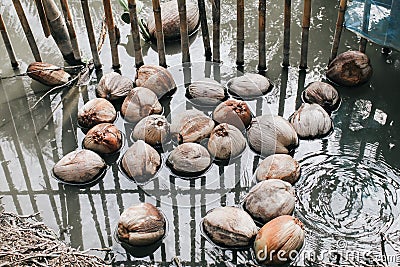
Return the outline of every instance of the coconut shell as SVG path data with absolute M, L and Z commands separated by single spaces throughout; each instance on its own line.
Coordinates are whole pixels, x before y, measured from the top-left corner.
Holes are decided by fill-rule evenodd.
M 306 103 L 313 104 L 313 103 L 318 104 L 322 107 L 328 112 L 333 111 L 337 109 L 340 103 L 340 97 L 338 91 L 334 87 L 327 83 L 317 81 L 312 83 L 304 90 L 303 94 L 303 98 Z
M 234 126 L 224 123 L 216 126 L 212 132 L 209 139 L 208 144 L 208 149 L 211 155 L 216 158 L 222 160 L 227 160 L 236 157 L 241 154 L 246 147 L 246 140 L 240 130 Z
M 367 82 L 371 78 L 373 71 L 370 61 L 367 55 L 361 52 L 357 51 L 348 51 L 343 53 L 338 56 L 329 64 L 328 69 L 326 75 L 330 80 L 339 85 L 349 87 L 358 86 Z
M 218 82 L 212 79 L 208 78 L 204 78 L 204 79 L 192 82 L 188 88 L 188 95 L 192 102 L 199 105 L 217 105 L 226 98 L 225 88 Z
M 179 174 L 191 176 L 192 175 L 196 175 L 207 170 L 211 163 L 211 158 L 209 153 L 206 148 L 196 143 L 185 143 L 176 147 L 171 153 L 168 158 L 168 166 L 175 172 Z
M 203 221 L 203 227 L 206 234 L 214 243 L 229 247 L 242 247 L 249 246 L 254 236 L 257 234 L 258 230 L 253 220 L 249 214 L 243 210 L 236 207 L 218 207 L 208 212 Z
M 122 146 L 122 134 L 115 125 L 108 123 L 102 123 L 95 126 L 88 131 L 83 141 L 83 146 L 87 149 L 89 149 L 102 154 L 109 154 L 117 152 Z
M 119 74 L 115 72 L 111 72 L 103 75 L 98 84 L 96 91 L 97 95 L 102 98 L 105 98 L 111 101 L 120 99 L 125 97 L 133 88 L 133 81 L 130 79 Z
M 75 183 L 87 183 L 93 180 L 99 176 L 106 168 L 106 164 L 100 156 L 94 152 L 89 150 L 84 149 L 80 150 L 73 151 L 64 156 L 59 162 L 57 162 L 53 168 L 53 172 L 56 177 L 61 180 L 66 182 Z
M 144 87 L 149 89 L 155 93 L 159 99 L 163 97 L 163 96 L 167 95 L 176 88 L 176 85 L 172 75 L 168 70 L 160 66 L 152 65 L 143 65 L 138 69 L 136 74 L 135 83 L 137 87 Z
M 259 74 L 248 73 L 240 77 L 236 77 L 228 81 L 227 86 L 228 90 L 231 94 L 239 97 L 243 99 L 249 99 L 261 96 L 269 92 L 271 88 L 271 84 L 269 80 L 265 77 Z
M 77 119 L 80 126 L 86 128 L 90 128 L 98 124 L 103 123 L 113 123 L 116 118 L 116 111 L 114 107 L 108 100 L 101 98 L 96 98 L 87 102 L 78 112 L 78 117 Z
M 293 185 L 299 179 L 300 175 L 300 166 L 297 161 L 290 156 L 285 154 L 276 154 L 267 157 L 261 162 L 256 171 L 256 178 L 258 182 L 265 180 L 272 179 L 277 179 L 282 180 L 288 182 Z
M 59 67 L 48 63 L 40 62 L 34 62 L 29 65 L 27 71 L 28 76 L 33 79 L 45 85 L 52 86 L 57 86 L 62 85 L 68 82 L 71 78 L 70 74 L 69 74 Z
M 176 1 L 170 1 L 160 4 L 161 12 L 161 19 L 163 28 L 164 40 L 171 40 L 180 39 L 180 20 L 179 16 L 178 5 Z M 199 23 L 199 11 L 197 2 L 193 1 L 186 1 L 186 11 L 188 31 L 189 35 L 196 31 Z M 148 17 L 147 22 L 147 28 L 149 33 L 152 38 L 156 39 L 156 29 L 154 16 L 151 12 Z
M 149 203 L 143 203 L 136 205 L 132 206 L 127 209 L 121 214 L 118 224 L 118 238 L 124 242 L 129 244 L 133 246 L 145 246 L 153 244 L 162 239 L 165 234 L 166 224 L 165 219 L 162 213 L 153 205 Z
M 133 139 L 138 140 L 143 140 L 147 143 L 151 145 L 158 145 L 162 144 L 166 142 L 169 136 L 170 130 L 170 126 L 168 122 L 164 116 L 160 115 L 151 115 L 144 118 L 137 123 L 132 133 Z
M 236 127 L 241 130 L 246 129 L 250 124 L 252 119 L 252 115 L 250 110 L 246 102 L 238 100 L 233 99 L 229 99 L 219 104 L 215 109 L 213 113 L 213 119 L 219 123 L 227 123 L 232 125 Z

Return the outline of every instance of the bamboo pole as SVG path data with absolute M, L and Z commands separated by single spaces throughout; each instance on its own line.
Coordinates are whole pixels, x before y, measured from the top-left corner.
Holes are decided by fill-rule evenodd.
M 369 32 L 368 31 L 369 22 L 371 6 L 371 2 L 369 1 L 365 1 L 364 6 L 363 14 L 362 31 L 365 33 Z M 366 38 L 361 37 L 360 41 L 359 50 L 360 52 L 365 53 L 366 51 L 366 46 L 368 42 Z
M 71 42 L 72 47 L 75 60 L 77 61 L 81 61 L 81 59 L 79 47 L 75 30 L 71 13 L 69 7 L 68 0 L 60 0 L 63 13 L 66 23 Z
M 95 34 L 94 36 L 93 26 L 90 14 L 90 12 L 88 4 L 88 0 L 81 0 L 81 4 L 85 21 L 86 27 L 87 32 L 91 50 L 92 55 L 94 64 L 97 70 L 102 68 L 102 66 L 97 48 Z
M 117 32 L 113 17 L 113 15 L 111 5 L 111 1 L 109 0 L 103 0 L 103 4 L 105 13 L 105 17 L 108 30 L 110 43 L 112 58 L 112 64 L 114 69 L 119 69 L 120 67 L 118 51 L 118 46 L 117 48 L 118 43 Z
M 35 61 L 40 62 L 42 61 L 37 45 L 32 32 L 21 4 L 19 0 L 12 0 L 16 11 L 27 39 L 31 50 L 33 54 Z
M 1 12 L 0 14 L 0 31 L 9 57 L 11 62 L 11 66 L 15 69 L 17 69 L 19 64 L 18 63 L 16 59 L 15 53 L 14 53 L 12 45 L 7 32 L 2 16 Z
M 209 32 L 208 28 L 207 17 L 205 7 L 205 1 L 203 0 L 198 0 L 199 14 L 200 18 L 202 35 L 204 48 L 205 52 L 206 61 L 207 61 L 211 60 L 212 54 L 211 50 Z
M 182 63 L 190 62 L 189 40 L 188 31 L 187 19 L 186 6 L 186 0 L 177 0 L 178 4 L 179 15 L 180 21 L 180 31 L 181 41 L 182 59 Z
M 128 4 L 129 10 L 131 27 L 131 31 L 133 39 L 135 54 L 135 64 L 137 68 L 138 68 L 143 65 L 144 65 L 141 46 L 140 41 L 140 37 L 138 21 L 136 5 L 136 0 L 129 0 Z
M 266 31 L 265 27 L 266 17 L 266 0 L 259 0 L 259 61 L 258 70 L 261 71 L 265 71 L 266 69 Z
M 338 15 L 335 32 L 334 37 L 334 39 L 331 51 L 331 55 L 329 61 L 329 63 L 337 56 L 338 50 L 340 44 L 340 40 L 343 27 L 345 13 L 347 6 L 347 0 L 340 0 Z
M 156 30 L 157 48 L 159 59 L 159 65 L 165 67 L 167 67 L 165 55 L 165 48 L 163 30 L 162 25 L 161 14 L 160 1 L 158 0 L 152 0 L 153 9 L 155 21 Z
M 309 40 L 310 16 L 311 18 L 311 0 L 304 0 L 304 9 L 303 13 L 302 30 L 301 54 L 300 67 L 302 69 L 306 69 L 307 67 L 308 46 Z
M 215 62 L 220 62 L 220 0 L 213 0 L 212 9 L 213 29 L 213 50 L 212 54 L 214 63 Z
M 41 22 L 42 28 L 44 32 L 45 37 L 48 38 L 51 34 L 50 29 L 48 24 L 47 19 L 42 2 L 42 0 L 35 0 L 36 5 L 38 12 L 39 17 Z
M 291 14 L 291 0 L 285 0 L 284 15 L 284 31 L 283 50 L 283 61 L 282 65 L 287 68 L 290 64 L 289 65 L 290 47 L 290 34 Z
M 237 59 L 236 63 L 239 67 L 244 65 L 244 46 L 245 42 L 244 37 L 244 0 L 237 0 Z

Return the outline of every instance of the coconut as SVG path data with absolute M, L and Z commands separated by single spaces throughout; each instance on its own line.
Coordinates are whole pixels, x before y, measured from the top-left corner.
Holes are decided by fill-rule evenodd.
M 133 139 L 138 140 L 143 140 L 147 143 L 151 145 L 158 145 L 162 144 L 166 142 L 169 136 L 170 130 L 170 126 L 168 122 L 164 116 L 160 115 L 151 115 L 144 118 L 137 123 L 132 133 Z
M 252 119 L 252 115 L 250 110 L 246 102 L 238 100 L 233 99 L 229 99 L 219 104 L 215 109 L 213 113 L 213 118 L 216 122 L 221 123 L 227 123 L 232 125 L 236 127 L 241 130 L 246 129 L 250 124 Z
M 200 105 L 217 105 L 226 98 L 225 88 L 218 82 L 212 79 L 208 78 L 204 78 L 204 79 L 192 82 L 188 88 L 188 96 L 193 103 Z
M 135 83 L 137 87 L 144 87 L 149 89 L 155 93 L 159 99 L 160 98 L 168 94 L 177 87 L 172 75 L 168 70 L 160 66 L 152 65 L 143 65 L 138 69 L 136 74 Z
M 322 107 L 328 112 L 333 111 L 337 109 L 340 103 L 340 97 L 338 91 L 334 87 L 329 84 L 317 81 L 310 84 L 303 92 L 303 97 L 304 101 L 308 103 L 313 104 L 313 103 L 318 104 Z
M 185 143 L 176 147 L 171 153 L 168 158 L 167 162 L 169 167 L 176 173 L 189 176 L 196 175 L 205 171 L 211 164 L 211 158 L 209 153 L 206 148 L 196 143 Z
M 54 86 L 63 85 L 68 82 L 71 78 L 70 74 L 69 74 L 59 67 L 48 63 L 40 62 L 33 62 L 28 66 L 27 71 L 28 76 L 33 79 L 45 85 Z
M 294 184 L 299 179 L 300 175 L 300 166 L 297 161 L 290 156 L 285 154 L 274 154 L 276 155 L 271 155 L 266 158 L 261 162 L 256 171 L 256 178 L 258 182 L 265 180 L 272 179 L 278 179 Z
M 211 133 L 210 138 L 208 142 L 208 149 L 211 155 L 216 158 L 222 160 L 227 160 L 235 157 L 242 153 L 246 146 L 246 141 L 243 135 L 239 129 L 234 126 L 225 123 L 216 126 Z
M 116 118 L 116 111 L 114 107 L 108 100 L 101 98 L 96 98 L 87 102 L 78 112 L 78 116 L 77 120 L 79 125 L 85 128 L 90 128 L 98 124 L 103 123 L 113 123 Z
M 258 97 L 263 95 L 270 91 L 271 87 L 271 84 L 267 78 L 261 75 L 252 73 L 248 73 L 243 76 L 232 78 L 227 84 L 228 91 L 232 94 L 239 97 L 244 99 L 248 99 Z
M 119 74 L 115 72 L 111 72 L 103 75 L 98 84 L 96 91 L 97 95 L 102 98 L 105 98 L 111 101 L 120 99 L 125 97 L 133 88 L 133 84 L 132 80 Z
M 83 141 L 83 146 L 87 149 L 89 149 L 102 154 L 109 154 L 117 152 L 122 146 L 122 134 L 115 125 L 108 123 L 102 123 L 95 126 L 88 131 Z

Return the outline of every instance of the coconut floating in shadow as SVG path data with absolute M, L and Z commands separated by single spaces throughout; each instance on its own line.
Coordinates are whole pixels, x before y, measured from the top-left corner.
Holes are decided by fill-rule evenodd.
M 105 161 L 97 154 L 90 150 L 85 149 L 73 151 L 64 156 L 59 162 L 57 162 L 53 168 L 53 172 L 56 177 L 60 180 L 69 183 L 75 183 L 80 184 L 88 183 L 94 180 L 102 174 L 106 167 Z
M 162 213 L 153 205 L 149 203 L 142 203 L 130 207 L 121 214 L 118 224 L 118 228 L 117 235 L 120 240 L 133 246 L 147 246 L 155 243 L 163 238 L 165 234 L 166 222 Z
M 227 123 L 236 127 L 241 130 L 246 129 L 250 124 L 252 119 L 252 115 L 250 110 L 248 106 L 245 101 L 238 100 L 234 99 L 229 99 L 219 104 L 215 109 L 213 113 L 213 119 L 219 123 Z
M 328 112 L 332 112 L 338 108 L 340 103 L 340 97 L 338 91 L 334 87 L 327 83 L 316 81 L 307 86 L 307 88 L 302 92 L 303 99 L 306 103 L 313 104 L 313 103 L 318 104 L 322 107 Z
M 357 51 L 347 51 L 337 56 L 329 65 L 327 70 L 326 75 L 330 80 L 339 85 L 344 86 L 350 87 L 357 86 L 361 85 L 365 83 L 371 78 L 373 71 L 370 61 L 367 55 L 361 52 Z
M 89 149 L 98 153 L 105 154 L 111 154 L 117 152 L 122 146 L 122 134 L 115 125 L 108 123 L 102 123 L 95 126 L 88 131 L 83 141 L 83 146 L 87 149 Z
M 107 100 L 103 98 L 94 98 L 86 103 L 78 112 L 78 116 L 77 121 L 80 126 L 86 128 L 91 128 L 96 125 L 102 123 L 113 123 L 116 118 L 116 111 L 113 105 Z
M 233 95 L 239 97 L 243 99 L 249 99 L 261 96 L 267 93 L 271 90 L 271 84 L 269 80 L 265 77 L 259 74 L 250 73 L 246 73 L 245 75 L 238 77 L 233 78 L 227 82 L 227 87 L 229 92 Z
M 203 225 L 202 226 L 207 236 L 216 244 L 232 248 L 245 247 L 250 245 L 253 238 L 257 233 L 258 230 L 253 220 L 249 214 L 240 208 L 234 207 L 218 207 L 208 212 L 202 221 Z
M 329 115 L 321 106 L 317 104 L 313 104 L 303 103 L 299 109 L 291 116 L 289 120 L 295 130 L 300 138 L 309 139 L 326 136 L 333 128 L 333 124 L 331 119 Z
M 195 142 L 199 142 L 208 137 L 209 137 L 215 125 L 214 121 L 209 117 L 202 112 L 197 110 L 188 110 L 181 113 L 177 116 L 172 118 L 171 128 L 170 126 L 171 134 L 173 139 L 180 143 Z
M 52 86 L 56 86 L 63 85 L 68 82 L 71 78 L 70 74 L 69 74 L 59 67 L 48 63 L 40 62 L 33 62 L 28 66 L 27 71 L 28 76 L 33 79 L 45 85 Z
M 144 87 L 149 89 L 155 93 L 159 99 L 163 97 L 163 96 L 168 95 L 176 88 L 176 85 L 172 75 L 167 69 L 160 66 L 152 65 L 142 65 L 137 71 L 135 79 L 135 83 L 137 87 Z
M 195 104 L 200 105 L 213 106 L 217 105 L 226 98 L 225 88 L 218 82 L 210 78 L 204 78 L 204 79 L 192 82 L 188 87 L 187 92 L 188 98 Z
M 170 126 L 168 122 L 164 116 L 160 115 L 151 115 L 144 118 L 138 122 L 133 130 L 132 135 L 133 140 L 143 140 L 147 143 L 151 145 L 160 145 L 164 143 L 168 140 L 170 132 Z
M 195 143 L 183 143 L 175 148 L 170 154 L 168 158 L 167 163 L 171 170 L 179 175 L 188 176 L 195 176 L 202 173 L 208 169 L 211 164 L 211 158 L 209 153 L 206 148 L 199 144 Z
M 255 151 L 264 155 L 271 155 L 276 153 L 281 154 L 287 154 L 293 149 L 298 146 L 298 137 L 296 132 L 290 123 L 282 117 L 275 115 L 265 115 L 254 118 L 252 121 L 251 125 L 247 132 L 248 136 L 248 140 L 250 145 Z
M 212 156 L 219 160 L 227 160 L 235 157 L 242 153 L 246 146 L 246 140 L 240 130 L 234 126 L 230 125 L 226 123 L 223 123 L 216 126 L 211 133 L 208 143 L 208 150 Z
M 256 171 L 256 178 L 258 182 L 265 180 L 273 179 L 277 179 L 282 180 L 288 182 L 293 185 L 299 179 L 300 175 L 300 166 L 296 160 L 289 155 L 285 154 L 276 154 L 267 157 L 261 162 Z
M 96 90 L 97 95 L 102 98 L 105 98 L 112 101 L 124 98 L 133 88 L 133 81 L 127 77 L 125 77 L 115 72 L 111 72 L 103 75 L 98 84 Z
M 262 181 L 255 185 L 250 191 L 244 200 L 244 208 L 251 216 L 261 223 L 265 223 L 281 215 L 291 215 L 294 209 L 296 198 L 294 188 L 287 182 L 275 179 L 271 179 Z

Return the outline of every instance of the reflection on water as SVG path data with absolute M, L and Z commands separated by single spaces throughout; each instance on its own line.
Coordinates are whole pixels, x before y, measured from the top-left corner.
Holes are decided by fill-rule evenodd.
M 227 266 L 248 262 L 251 258 L 251 252 L 223 251 L 213 247 L 200 235 L 199 222 L 208 210 L 223 205 L 238 205 L 253 184 L 253 174 L 261 158 L 249 150 L 241 157 L 227 166 L 214 165 L 207 173 L 195 180 L 183 180 L 170 173 L 166 167 L 162 169 L 158 178 L 140 188 L 120 173 L 117 161 L 111 164 L 104 178 L 92 187 L 80 188 L 59 184 L 51 176 L 51 168 L 62 156 L 80 146 L 85 133 L 76 124 L 77 109 L 95 96 L 95 87 L 102 74 L 97 74 L 87 86 L 70 88 L 47 96 L 34 109 L 30 109 L 48 89 L 24 76 L 0 81 L 0 189 L 1 201 L 8 210 L 24 214 L 40 211 L 44 221 L 59 233 L 60 237 L 73 246 L 85 249 L 92 247 L 113 247 L 116 257 L 116 265 L 134 266 L 149 263 L 166 266 L 176 257 L 185 265 L 195 266 L 225 262 Z M 395 239 L 399 230 L 399 156 L 400 116 L 398 111 L 400 59 L 398 51 L 386 56 L 381 55 L 379 47 L 371 45 L 367 49 L 374 68 L 374 76 L 369 84 L 353 89 L 339 88 L 343 101 L 339 110 L 333 114 L 335 131 L 323 140 L 301 141 L 294 155 L 303 167 L 301 179 L 296 186 L 298 200 L 295 214 L 304 221 L 308 235 L 305 248 L 317 252 L 335 245 L 338 239 L 344 239 L 354 248 L 382 250 L 380 233 L 392 234 Z M 283 3 L 267 2 L 267 75 L 276 86 L 265 98 L 247 102 L 256 116 L 267 113 L 278 114 L 288 118 L 301 103 L 301 91 L 312 81 L 322 79 L 329 55 L 330 42 L 336 19 L 335 1 L 314 1 L 312 25 L 310 32 L 309 70 L 298 72 L 302 1 L 292 1 L 293 14 L 291 56 L 292 68 L 281 69 Z M 222 4 L 221 66 L 200 62 L 204 60 L 201 35 L 197 34 L 191 38 L 191 59 L 196 62 L 191 68 L 180 66 L 179 46 L 167 50 L 167 62 L 179 87 L 173 98 L 163 102 L 165 116 L 171 121 L 174 115 L 192 106 L 185 98 L 184 85 L 203 77 L 212 77 L 224 83 L 238 74 L 235 69 L 235 2 L 229 0 Z M 163 210 L 169 222 L 168 236 L 152 254 L 139 259 L 123 248 L 113 237 L 119 214 L 130 205 L 145 201 L 150 202 Z M 245 72 L 255 72 L 258 58 L 257 33 L 257 2 L 246 2 L 245 49 Z M 23 0 L 23 4 L 45 61 L 61 65 L 62 58 L 52 40 L 44 38 L 33 1 Z M 4 17 L 23 72 L 32 60 L 22 31 L 11 3 L 7 2 Z M 119 48 L 123 74 L 133 79 L 135 71 L 129 25 L 124 24 L 118 19 L 122 39 Z M 90 50 L 86 35 L 79 1 L 70 1 L 81 49 L 85 59 L 90 57 Z M 99 29 L 103 13 L 101 0 L 91 1 L 91 11 L 94 24 Z M 0 76 L 14 75 L 5 52 L 0 54 Z M 106 73 L 111 71 L 111 56 L 107 40 L 100 56 Z M 357 37 L 344 31 L 341 50 L 357 47 Z M 126 122 L 119 116 L 115 125 L 129 137 L 134 125 Z M 157 53 L 147 45 L 144 60 L 155 65 L 158 61 Z M 388 244 L 384 243 L 387 253 L 394 253 Z M 131 143 L 128 137 L 124 151 Z M 0 41 L 0 51 L 6 50 Z M 152 3 L 146 1 L 147 11 Z M 115 4 L 116 13 L 122 10 Z M 212 5 L 207 2 L 207 11 Z

